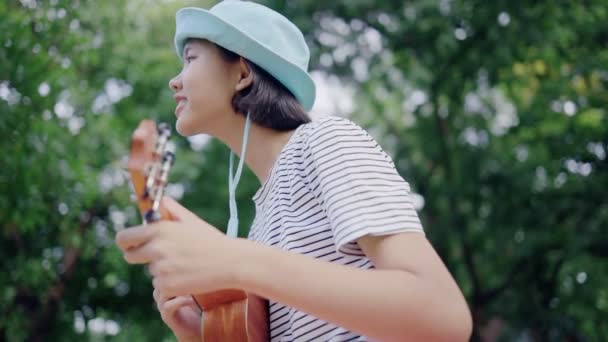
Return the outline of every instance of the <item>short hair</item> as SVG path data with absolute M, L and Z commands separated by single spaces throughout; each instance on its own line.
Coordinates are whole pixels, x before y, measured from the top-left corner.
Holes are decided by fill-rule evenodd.
M 253 74 L 253 80 L 251 85 L 235 94 L 232 100 L 232 106 L 237 113 L 241 113 L 245 115 L 249 114 L 252 121 L 264 127 L 279 131 L 285 131 L 292 130 L 303 124 L 307 123 L 311 121 L 310 117 L 295 97 L 284 85 L 263 69 L 245 58 L 244 59 Z M 241 56 L 216 44 L 219 49 L 222 56 L 226 61 L 232 62 L 236 62 Z

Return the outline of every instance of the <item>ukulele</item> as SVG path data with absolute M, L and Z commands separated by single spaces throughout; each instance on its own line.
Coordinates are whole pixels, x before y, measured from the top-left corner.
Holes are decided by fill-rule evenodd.
M 145 224 L 161 220 L 175 220 L 170 214 L 160 203 L 166 187 L 169 171 L 175 159 L 175 155 L 168 143 L 171 133 L 171 129 L 167 124 L 159 123 L 158 130 L 154 121 L 150 120 L 143 120 L 132 134 L 130 155 L 128 162 L 128 168 L 138 207 Z M 214 292 L 191 295 L 201 310 L 201 337 L 204 342 L 227 341 L 235 342 L 246 341 L 256 342 L 269 340 L 268 308 L 267 301 L 259 297 L 238 289 L 227 289 Z

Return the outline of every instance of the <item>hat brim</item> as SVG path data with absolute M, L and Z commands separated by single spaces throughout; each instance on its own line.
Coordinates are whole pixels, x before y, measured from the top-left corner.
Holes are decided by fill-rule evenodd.
M 308 72 L 278 55 L 262 43 L 236 27 L 204 9 L 196 8 L 185 8 L 178 11 L 176 15 L 176 24 L 175 46 L 179 57 L 183 60 L 183 50 L 187 39 L 192 38 L 206 39 L 249 60 L 262 68 L 284 85 L 295 97 L 305 110 L 310 111 L 315 101 L 315 84 Z

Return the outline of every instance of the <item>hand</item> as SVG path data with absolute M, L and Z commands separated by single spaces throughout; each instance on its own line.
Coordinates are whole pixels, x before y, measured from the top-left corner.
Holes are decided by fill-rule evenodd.
M 172 331 L 179 341 L 201 341 L 201 312 L 191 296 L 167 297 L 155 288 L 153 295 L 162 319 Z
M 149 264 L 149 270 L 153 278 L 153 287 L 168 297 L 184 295 L 205 293 L 227 288 L 235 288 L 235 266 L 241 260 L 237 254 L 237 240 L 227 237 L 215 228 L 170 198 L 164 198 L 162 204 L 176 221 L 162 221 L 147 225 L 134 227 L 120 231 L 116 237 L 116 242 L 123 252 L 125 260 L 132 264 Z

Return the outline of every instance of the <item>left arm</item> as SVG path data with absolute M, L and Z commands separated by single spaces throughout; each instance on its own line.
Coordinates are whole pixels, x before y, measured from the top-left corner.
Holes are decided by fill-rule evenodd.
M 467 341 L 471 335 L 472 323 L 470 312 L 463 296 L 455 282 L 423 234 L 413 233 L 402 233 L 388 236 L 365 236 L 358 240 L 360 247 L 372 261 L 376 269 L 367 270 L 335 264 L 261 245 L 245 240 L 237 240 L 241 263 L 236 272 L 235 285 L 248 291 L 299 309 L 322 319 L 377 340 L 388 341 Z

